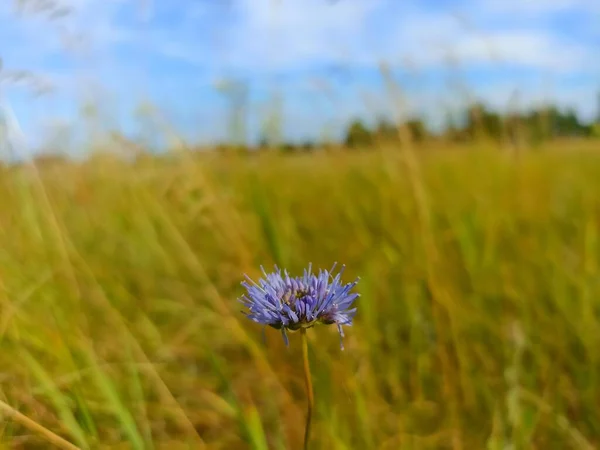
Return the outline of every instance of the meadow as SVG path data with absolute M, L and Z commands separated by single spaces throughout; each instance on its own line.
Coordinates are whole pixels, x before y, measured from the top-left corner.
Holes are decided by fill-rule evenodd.
M 170 157 L 140 159 L 134 163 L 103 155 L 78 163 L 0 168 L 0 399 L 32 420 L 84 449 L 301 449 L 306 403 L 298 334 L 291 334 L 287 349 L 278 331 L 249 322 L 240 311 L 243 273 L 254 278 L 276 264 L 298 274 L 309 263 L 327 269 L 335 262 L 346 265 L 345 282 L 360 276 L 358 310 L 354 325 L 347 329 L 342 352 L 335 327 L 321 326 L 308 330 L 316 401 L 312 449 L 593 449 L 600 445 L 600 162 L 597 142 L 573 141 L 550 145 L 515 156 L 481 144 L 458 149 L 422 151 L 418 155 L 393 148 L 293 155 L 264 154 L 253 156 L 181 153 Z M 50 449 L 49 443 L 14 420 L 0 421 L 1 448 Z

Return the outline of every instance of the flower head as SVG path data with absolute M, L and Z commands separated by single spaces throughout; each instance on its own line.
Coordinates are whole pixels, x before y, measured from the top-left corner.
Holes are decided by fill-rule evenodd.
M 318 274 L 312 274 L 312 265 L 305 269 L 302 277 L 290 277 L 286 270 L 282 272 L 276 265 L 274 272 L 268 273 L 261 267 L 264 277 L 255 282 L 246 275 L 247 281 L 242 282 L 248 293 L 239 299 L 249 310 L 246 314 L 248 318 L 258 323 L 281 329 L 286 345 L 288 344 L 286 330 L 294 331 L 304 328 L 308 328 L 318 324 L 337 324 L 341 339 L 344 335 L 341 325 L 351 325 L 357 309 L 351 307 L 359 294 L 350 292 L 359 280 L 343 285 L 340 279 L 345 266 L 334 276 L 335 263 L 331 270 L 319 270 Z

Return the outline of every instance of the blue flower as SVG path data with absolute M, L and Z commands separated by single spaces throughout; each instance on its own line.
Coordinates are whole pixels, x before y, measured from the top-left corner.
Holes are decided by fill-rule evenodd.
M 341 340 L 344 336 L 342 325 L 351 325 L 357 308 L 352 308 L 353 302 L 359 297 L 359 293 L 351 293 L 352 288 L 358 283 L 358 279 L 352 283 L 342 284 L 341 277 L 345 266 L 334 276 L 335 263 L 330 271 L 320 269 L 318 274 L 312 274 L 312 265 L 310 264 L 301 277 L 290 277 L 287 271 L 282 272 L 276 265 L 274 273 L 266 273 L 261 265 L 264 277 L 255 282 L 246 275 L 247 281 L 242 282 L 248 293 L 239 299 L 250 311 L 245 313 L 248 318 L 258 323 L 282 330 L 285 343 L 288 344 L 286 330 L 294 331 L 304 328 L 309 328 L 317 324 L 337 324 Z

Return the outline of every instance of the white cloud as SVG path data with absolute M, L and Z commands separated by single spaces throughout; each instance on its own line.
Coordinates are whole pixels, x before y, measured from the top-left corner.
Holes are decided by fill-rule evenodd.
M 386 3 L 380 0 L 346 0 L 334 3 L 322 0 L 310 0 L 300 1 L 282 0 L 278 2 L 271 0 L 239 0 L 238 5 L 239 23 L 228 38 L 229 47 L 225 53 L 226 62 L 236 67 L 244 67 L 260 65 L 271 69 L 297 68 L 307 63 L 311 64 L 336 61 L 352 62 L 354 58 L 365 57 L 365 43 L 370 37 L 366 31 L 372 31 L 370 25 L 373 14 Z
M 592 48 L 563 41 L 545 30 L 514 30 L 481 32 L 466 30 L 459 25 L 434 28 L 427 26 L 427 20 L 422 20 L 421 27 L 402 31 L 400 39 L 423 43 L 420 51 L 408 48 L 406 50 L 420 65 L 433 66 L 443 64 L 448 57 L 466 66 L 474 64 L 502 65 L 506 64 L 558 72 L 569 72 L 587 67 L 592 59 Z M 420 30 L 430 30 L 427 33 Z
M 490 18 L 502 11 L 510 13 L 510 6 L 497 0 L 476 2 L 469 20 L 440 11 L 422 11 L 409 4 L 396 3 L 391 0 L 348 0 L 332 3 L 326 0 L 238 0 L 233 2 L 231 15 L 236 20 L 222 29 L 219 36 L 205 37 L 219 42 L 219 47 L 211 49 L 193 39 L 183 30 L 170 36 L 168 40 L 158 35 L 154 36 L 154 49 L 167 57 L 205 66 L 209 57 L 213 66 L 256 73 L 302 69 L 319 64 L 335 64 L 353 66 L 374 66 L 383 60 L 396 66 L 408 60 L 420 66 L 437 67 L 445 65 L 450 57 L 467 66 L 471 64 L 483 65 L 510 64 L 529 68 L 563 72 L 583 69 L 595 70 L 599 63 L 593 63 L 597 50 L 591 42 L 570 40 L 562 34 L 544 24 L 529 20 L 530 26 L 495 23 L 490 27 Z M 513 15 L 526 11 L 560 12 L 564 8 L 591 9 L 583 0 L 567 0 L 529 1 L 505 0 L 515 7 Z

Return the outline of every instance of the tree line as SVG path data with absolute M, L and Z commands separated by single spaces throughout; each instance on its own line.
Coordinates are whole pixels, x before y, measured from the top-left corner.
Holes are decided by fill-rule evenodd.
M 535 146 L 551 140 L 563 138 L 600 138 L 600 110 L 595 122 L 587 123 L 581 120 L 573 109 L 561 109 L 555 106 L 533 109 L 527 112 L 511 113 L 499 113 L 481 103 L 475 103 L 465 109 L 462 113 L 448 119 L 442 130 L 435 132 L 430 130 L 425 121 L 419 118 L 413 118 L 402 123 L 395 124 L 388 119 L 383 118 L 376 120 L 374 125 L 368 125 L 365 120 L 356 119 L 349 123 L 343 136 L 343 146 L 352 149 L 365 149 L 383 143 L 400 143 L 407 140 L 414 144 L 430 141 L 438 141 L 462 143 L 485 140 L 517 146 L 520 145 Z M 324 144 L 315 142 L 305 142 L 300 144 L 286 143 L 274 145 L 284 151 L 307 151 Z M 268 139 L 263 138 L 257 147 L 262 149 L 275 146 L 269 144 Z

